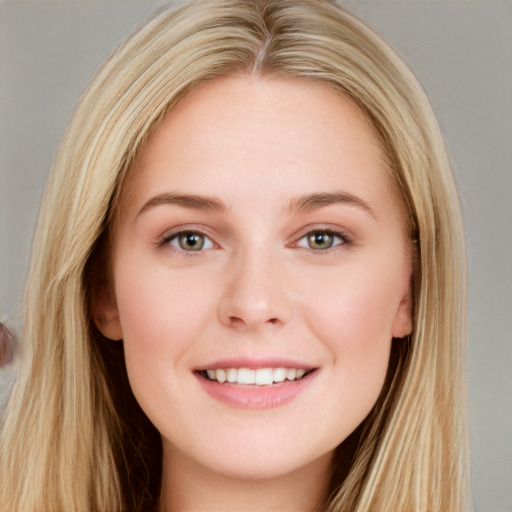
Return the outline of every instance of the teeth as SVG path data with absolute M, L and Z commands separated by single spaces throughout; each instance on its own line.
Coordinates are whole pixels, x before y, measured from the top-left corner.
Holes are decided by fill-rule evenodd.
M 238 370 L 237 381 L 237 383 L 242 384 L 254 384 L 255 382 L 255 372 L 256 371 L 243 368 Z M 218 373 L 218 369 L 217 372 L 215 373 Z
M 286 379 L 289 380 L 294 380 L 296 376 L 296 369 L 292 368 L 293 369 L 288 369 L 286 372 Z
M 294 368 L 283 368 L 270 368 L 252 369 L 242 368 L 238 369 L 234 368 L 210 370 L 206 370 L 207 377 L 211 380 L 215 380 L 221 383 L 227 382 L 248 385 L 256 385 L 263 386 L 270 385 L 274 383 L 280 383 L 286 380 L 291 381 L 301 379 L 306 373 L 306 369 Z
M 274 382 L 278 383 L 279 382 L 283 382 L 286 378 L 287 370 L 284 368 L 277 368 L 273 370 L 273 378 Z
M 255 371 L 255 384 L 260 385 L 269 385 L 273 384 L 273 373 L 272 369 L 268 368 L 266 369 L 259 369 Z
M 227 377 L 225 371 L 221 369 L 220 369 L 216 371 L 216 376 L 217 380 L 221 383 L 225 382 Z

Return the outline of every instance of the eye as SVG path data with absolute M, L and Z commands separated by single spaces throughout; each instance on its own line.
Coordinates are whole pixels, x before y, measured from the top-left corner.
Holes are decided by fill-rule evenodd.
M 343 244 L 348 243 L 348 241 L 346 237 L 340 233 L 328 230 L 315 230 L 304 235 L 297 244 L 296 246 L 320 251 L 324 251 Z
M 182 231 L 172 235 L 166 240 L 169 245 L 179 250 L 191 252 L 196 252 L 208 249 L 213 248 L 213 243 L 211 239 L 202 233 L 193 231 Z

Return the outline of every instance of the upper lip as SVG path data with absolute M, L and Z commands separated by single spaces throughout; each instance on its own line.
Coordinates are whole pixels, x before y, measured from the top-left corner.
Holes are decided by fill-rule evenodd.
M 258 358 L 236 357 L 226 357 L 228 358 L 217 359 L 196 368 L 196 370 L 209 370 L 233 368 L 245 368 L 249 369 L 272 368 L 293 368 L 310 370 L 316 367 L 308 363 L 291 358 L 275 357 Z

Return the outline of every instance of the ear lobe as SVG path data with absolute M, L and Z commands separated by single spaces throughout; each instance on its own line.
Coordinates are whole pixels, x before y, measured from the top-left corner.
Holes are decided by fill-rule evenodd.
M 107 338 L 111 340 L 121 340 L 123 336 L 115 295 L 114 287 L 109 283 L 103 282 L 97 286 L 93 293 L 92 306 L 92 314 L 94 323 L 100 332 Z
M 401 300 L 393 322 L 392 335 L 393 338 L 403 338 L 412 332 L 412 295 L 411 286 L 409 286 L 408 290 Z
M 408 277 L 404 294 L 400 301 L 394 320 L 392 330 L 392 338 L 403 338 L 411 334 L 413 327 L 414 284 L 416 274 L 417 276 L 419 262 L 417 248 L 416 244 L 412 246 L 411 267 L 408 273 Z

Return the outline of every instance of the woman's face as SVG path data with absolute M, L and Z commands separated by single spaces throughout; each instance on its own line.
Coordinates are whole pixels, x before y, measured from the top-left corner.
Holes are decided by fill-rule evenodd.
M 166 116 L 138 155 L 123 188 L 115 235 L 112 291 L 105 290 L 95 307 L 95 322 L 109 339 L 123 339 L 128 375 L 136 399 L 162 436 L 166 460 L 187 461 L 220 474 L 250 478 L 273 477 L 331 458 L 334 449 L 361 423 L 375 403 L 385 379 L 392 337 L 404 337 L 411 329 L 410 307 L 411 249 L 407 234 L 404 209 L 388 177 L 381 148 L 371 126 L 351 102 L 326 87 L 304 81 L 235 76 L 218 79 L 200 87 Z

